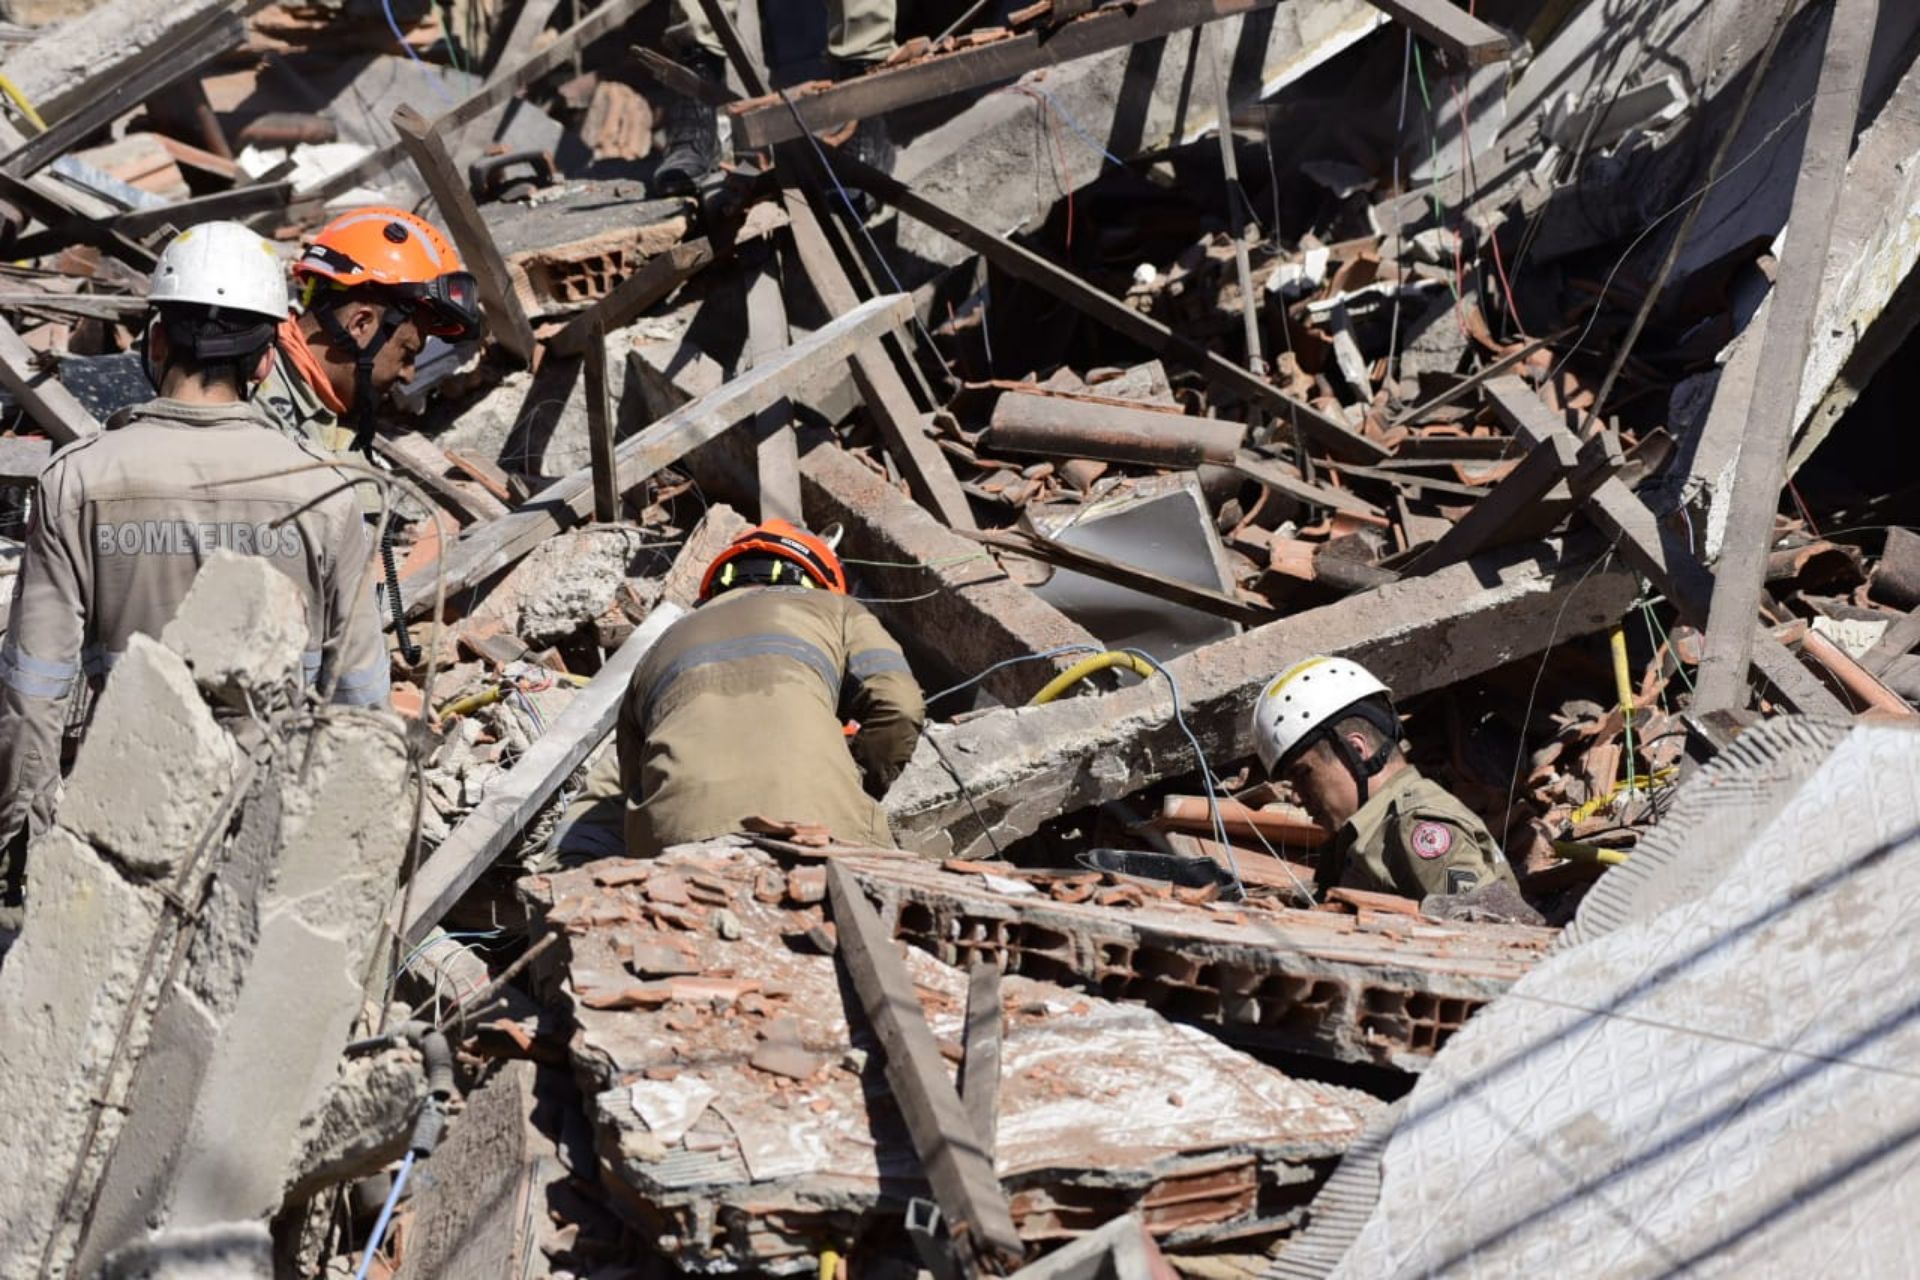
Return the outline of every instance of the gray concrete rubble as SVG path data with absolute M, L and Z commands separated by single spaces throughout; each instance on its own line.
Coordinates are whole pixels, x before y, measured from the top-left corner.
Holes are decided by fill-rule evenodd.
M 876 1045 L 849 1030 L 834 959 L 792 944 L 823 912 L 804 882 L 819 869 L 789 863 L 731 841 L 678 847 L 652 863 L 616 860 L 522 882 L 523 892 L 564 944 L 557 986 L 577 1028 L 568 1049 L 595 1127 L 607 1194 L 618 1212 L 682 1267 L 707 1273 L 809 1271 L 822 1246 L 856 1222 L 896 1207 L 918 1187 L 917 1164 L 898 1116 L 889 1108 Z M 1023 1239 L 1048 1245 L 1131 1210 L 1144 1214 L 1164 1241 L 1189 1243 L 1287 1231 L 1321 1173 L 1377 1105 L 1356 1090 L 1295 1080 L 1149 1011 L 1011 974 L 1002 989 L 1005 1016 L 995 1128 L 995 1166 Z M 967 981 L 963 973 L 915 949 L 906 958 L 937 1041 L 959 1045 Z
M 1632 576 L 1569 552 L 1545 561 L 1532 550 L 1393 584 L 1253 630 L 1167 664 L 1180 688 L 1180 704 L 1203 749 L 1214 760 L 1241 759 L 1252 751 L 1249 718 L 1254 698 L 1276 672 L 1307 655 L 1336 654 L 1361 662 L 1404 697 L 1485 670 L 1611 623 L 1634 595 Z M 886 798 L 890 824 L 906 846 L 935 855 L 980 856 L 1033 831 L 1051 817 L 1122 796 L 1198 767 L 1191 746 L 1171 716 L 1168 682 L 1158 679 L 1098 697 L 995 711 L 960 724 L 934 727 L 908 767 Z
M 0 828 L 52 781 L 28 846 L 0 849 L 0 1280 L 254 1276 L 611 1280 L 780 1275 L 839 1280 L 1326 1280 L 1331 1275 L 1906 1274 L 1916 1105 L 1896 1089 L 1910 1046 L 1905 911 L 1920 798 L 1920 486 L 1904 466 L 1920 364 L 1920 9 L 1886 0 L 937 0 L 832 24 L 829 4 L 722 4 L 724 59 L 681 35 L 689 2 L 0 0 L 0 626 Z M 371 468 L 391 478 L 397 518 L 365 565 L 321 564 L 279 511 L 210 523 L 205 495 L 241 492 L 139 406 L 151 393 L 224 403 L 228 379 L 194 325 L 232 319 L 223 255 L 214 316 L 171 311 L 166 274 L 231 219 L 291 274 L 279 375 L 238 406 L 302 440 L 282 476 Z M 301 572 L 387 636 L 387 706 L 323 701 Z M 381 295 L 387 311 L 372 387 L 348 373 L 327 310 Z M 159 556 L 199 572 L 174 618 L 123 643 L 115 609 L 147 598 Z M 436 285 L 346 295 L 311 277 L 393 253 Z M 719 575 L 715 558 L 776 519 L 805 526 L 840 562 L 766 544 Z M 698 754 L 725 809 L 681 827 L 663 792 Z M 1336 701 L 1313 658 L 1352 659 L 1386 687 Z M 750 591 L 779 605 L 739 636 L 715 627 Z M 664 826 L 660 858 L 625 857 L 632 816 Z M 673 660 L 630 688 L 651 643 Z
M 182 655 L 138 635 L 108 682 L 53 829 L 29 851 L 29 921 L 0 973 L 0 1008 L 11 1009 L 0 1113 L 42 1135 L 33 1164 L 0 1169 L 0 1204 L 5 1205 L 2 1275 L 91 1274 L 112 1254 L 153 1238 L 145 1256 L 184 1268 L 171 1234 L 270 1219 L 300 1155 L 302 1120 L 319 1105 L 335 1075 L 334 1061 L 362 1007 L 361 987 L 407 834 L 407 761 L 397 723 L 381 713 L 336 710 L 307 727 L 260 731 L 246 719 L 244 748 L 214 719 Z M 288 676 L 285 643 L 255 644 L 305 627 L 302 603 L 275 570 L 217 558 L 206 572 L 215 589 L 194 591 L 168 633 L 196 658 L 208 688 L 262 690 Z M 190 1275 L 179 1269 L 123 1274 Z
M 1372 33 L 1384 20 L 1379 10 L 1358 0 L 1287 0 L 1270 9 L 1151 42 L 1081 59 L 986 95 L 903 150 L 896 173 L 920 193 L 1000 232 L 1034 229 L 1065 194 L 1090 184 L 1107 166 L 1109 153 L 1123 160 L 1200 138 L 1219 126 L 1211 77 L 1225 73 L 1235 107 L 1271 96 Z M 903 219 L 900 246 L 915 257 L 943 265 L 963 261 L 967 252 L 930 229 Z M 1070 122 L 1073 144 L 1056 150 L 1051 139 L 1056 122 Z M 1036 184 L 1035 173 L 1051 176 Z
M 1385 1150 L 1378 1204 L 1332 1276 L 1509 1275 L 1578 1253 L 1585 1274 L 1650 1274 L 1680 1265 L 1711 1274 L 1903 1274 L 1914 1262 L 1906 1221 L 1920 1188 L 1908 1173 L 1918 1108 L 1893 1069 L 1916 1051 L 1910 992 L 1882 976 L 1906 966 L 1920 802 L 1915 733 L 1899 726 L 1769 725 L 1682 791 L 1674 820 L 1638 851 L 1627 884 L 1651 889 L 1521 980 L 1514 999 L 1487 1010 L 1444 1050 L 1413 1092 Z M 1508 1189 L 1493 1199 L 1459 1195 L 1468 1178 Z M 1605 1089 L 1568 1088 L 1572 1078 L 1608 1079 Z

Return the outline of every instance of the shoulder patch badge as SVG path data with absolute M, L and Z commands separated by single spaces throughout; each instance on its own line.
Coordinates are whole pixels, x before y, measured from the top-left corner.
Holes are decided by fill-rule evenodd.
M 1454 837 L 1452 829 L 1442 823 L 1421 820 L 1413 826 L 1409 838 L 1412 851 L 1421 859 L 1434 859 L 1444 856 L 1450 850 Z

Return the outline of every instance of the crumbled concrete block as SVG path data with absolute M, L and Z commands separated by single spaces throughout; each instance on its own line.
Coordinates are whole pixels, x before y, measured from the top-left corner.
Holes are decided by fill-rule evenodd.
M 234 778 L 235 748 L 204 703 L 184 660 L 159 643 L 137 632 L 107 681 L 57 814 L 60 823 L 140 876 L 170 875 L 190 856 Z
M 228 1222 L 200 1228 L 163 1231 L 111 1255 L 96 1275 L 99 1280 L 272 1280 L 272 1239 L 264 1222 Z
M 532 646 L 546 646 L 569 636 L 613 608 L 622 584 L 637 578 L 660 578 L 672 564 L 671 548 L 648 545 L 657 541 L 638 528 L 597 527 L 559 535 L 536 548 L 490 593 L 487 602 L 475 612 L 475 619 L 495 618 Z M 641 604 L 652 603 L 642 594 Z
M 300 1130 L 300 1155 L 294 1166 L 286 1198 L 290 1203 L 306 1199 L 324 1187 L 376 1171 L 403 1153 L 418 1109 L 425 1096 L 425 1080 L 419 1050 L 405 1045 L 342 1062 L 320 1105 L 303 1119 Z
M 309 637 L 305 600 L 293 580 L 263 559 L 222 549 L 215 552 L 201 568 L 174 618 L 163 631 L 161 641 L 186 661 L 202 691 L 214 701 L 237 708 L 278 703 L 299 686 L 303 674 L 302 659 Z
M 58 825 L 31 846 L 27 864 L 27 898 L 32 905 L 19 938 L 0 969 L 0 1132 L 32 1139 L 7 1144 L 12 1158 L 0 1159 L 0 1278 L 18 1280 L 39 1274 L 39 1255 L 54 1227 L 68 1173 L 80 1158 L 85 1128 L 96 1098 L 112 1096 L 116 1083 L 104 1077 L 128 1005 L 144 998 L 140 972 L 160 915 L 158 894 L 128 882 L 118 867 Z M 119 1112 L 109 1107 L 87 1163 L 87 1173 L 95 1176 L 119 1127 Z M 137 1019 L 118 1072 L 121 1080 L 144 1046 L 144 1031 Z

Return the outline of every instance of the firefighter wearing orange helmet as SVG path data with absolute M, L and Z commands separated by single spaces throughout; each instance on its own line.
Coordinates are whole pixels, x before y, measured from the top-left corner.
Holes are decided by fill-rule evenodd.
M 880 800 L 913 753 L 925 718 L 922 693 L 898 645 L 867 609 L 848 595 L 844 568 L 830 543 L 780 519 L 743 533 L 706 568 L 697 608 L 665 631 L 636 671 L 618 713 L 616 776 L 607 761 L 590 774 L 587 795 L 571 809 L 554 842 L 555 852 L 652 856 L 671 845 L 739 831 L 751 815 L 821 824 L 843 841 L 887 846 L 893 843 Z M 608 839 L 623 821 L 624 841 Z
M 411 379 L 413 363 L 430 335 L 454 342 L 479 338 L 481 331 L 476 285 L 451 244 L 432 224 L 402 209 L 370 206 L 343 214 L 324 226 L 292 268 L 298 311 L 282 324 L 276 336 L 277 361 L 257 400 L 281 431 L 342 456 L 351 448 L 370 452 L 377 406 L 396 382 Z

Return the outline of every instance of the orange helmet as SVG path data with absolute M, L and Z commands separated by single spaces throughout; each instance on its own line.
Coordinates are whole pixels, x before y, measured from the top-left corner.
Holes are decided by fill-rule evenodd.
M 840 560 L 827 542 L 782 519 L 773 519 L 740 535 L 710 563 L 702 580 L 699 598 L 704 602 L 719 591 L 748 583 L 759 585 L 782 585 L 784 565 L 796 566 L 800 572 L 791 574 L 791 585 L 821 588 L 844 595 L 848 586 Z
M 302 286 L 302 303 L 308 303 L 323 282 L 342 289 L 374 285 L 407 308 L 425 331 L 453 340 L 477 337 L 480 331 L 476 281 L 464 268 L 457 251 L 433 225 L 406 210 L 390 207 L 371 207 L 346 212 L 323 227 L 291 269 Z

